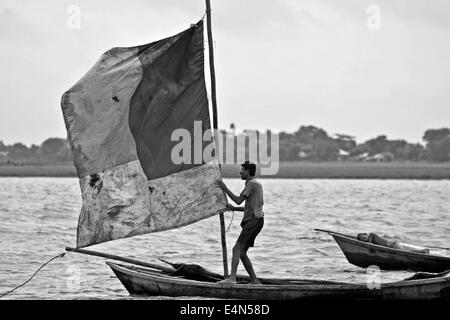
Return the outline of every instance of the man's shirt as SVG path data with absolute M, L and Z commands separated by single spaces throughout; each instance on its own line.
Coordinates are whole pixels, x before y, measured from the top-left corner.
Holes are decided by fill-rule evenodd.
M 254 218 L 262 218 L 264 215 L 262 208 L 264 203 L 263 198 L 263 191 L 261 183 L 254 178 L 246 181 L 244 190 L 240 193 L 245 197 L 244 215 L 241 223 Z

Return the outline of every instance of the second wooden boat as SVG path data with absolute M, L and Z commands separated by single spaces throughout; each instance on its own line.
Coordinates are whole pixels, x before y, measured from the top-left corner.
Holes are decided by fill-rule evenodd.
M 450 270 L 450 257 L 433 254 L 433 249 L 430 248 L 430 254 L 419 253 L 382 246 L 358 240 L 356 237 L 330 231 L 326 231 L 333 237 L 343 252 L 348 261 L 353 264 L 360 267 L 366 268 L 373 265 L 378 267 L 383 270 L 396 270 L 419 271 L 438 273 Z

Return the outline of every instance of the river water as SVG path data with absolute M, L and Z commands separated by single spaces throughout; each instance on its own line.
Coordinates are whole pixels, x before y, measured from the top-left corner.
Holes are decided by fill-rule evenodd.
M 344 233 L 374 232 L 395 237 L 403 242 L 448 247 L 450 238 L 450 180 L 337 180 L 262 179 L 265 202 L 265 225 L 249 255 L 258 277 L 280 277 L 333 280 L 366 283 L 368 275 L 366 270 L 349 264 L 338 246 L 328 234 L 317 232 L 313 228 L 322 228 Z M 77 220 L 81 206 L 81 200 L 78 178 L 0 178 L 0 294 L 13 288 L 28 279 L 43 263 L 64 250 L 65 246 L 75 246 Z M 72 253 L 53 261 L 42 269 L 29 283 L 2 299 L 141 299 L 129 295 L 102 258 Z M 88 249 L 129 257 L 159 264 L 158 257 L 173 262 L 197 263 L 212 271 L 222 273 L 222 257 L 218 216 L 179 229 L 118 240 L 94 246 Z M 240 231 L 241 213 L 237 212 L 233 218 L 232 213 L 225 213 L 226 227 L 230 226 L 227 236 L 228 254 L 231 259 L 231 249 Z M 396 281 L 412 274 L 402 271 L 382 271 L 379 277 L 382 282 Z M 243 188 L 243 181 L 236 179 L 224 179 L 236 194 Z M 245 274 L 244 267 L 240 263 L 238 273 Z M 163 299 L 166 297 L 153 297 L 148 299 Z

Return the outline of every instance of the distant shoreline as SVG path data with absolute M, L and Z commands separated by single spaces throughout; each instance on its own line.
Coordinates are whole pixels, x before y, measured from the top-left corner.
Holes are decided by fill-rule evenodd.
M 450 179 L 450 163 L 441 163 L 437 164 L 418 162 L 402 162 L 380 163 L 356 162 L 281 162 L 279 166 L 279 170 L 277 174 L 272 176 L 264 176 L 260 178 L 304 179 L 409 179 L 432 180 L 446 180 Z M 75 167 L 69 164 L 62 165 L 22 165 L 18 166 L 8 165 L 0 165 L 0 177 L 77 177 Z M 222 176 L 225 178 L 239 178 L 240 165 L 222 165 Z

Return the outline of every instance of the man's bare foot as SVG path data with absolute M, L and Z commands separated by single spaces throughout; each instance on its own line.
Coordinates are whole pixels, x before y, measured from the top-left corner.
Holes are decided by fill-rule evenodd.
M 256 285 L 262 285 L 262 283 L 258 280 L 254 280 L 256 281 L 252 281 L 251 284 Z
M 219 284 L 223 285 L 232 284 L 236 284 L 236 280 L 235 279 L 227 278 L 227 279 L 217 282 Z

